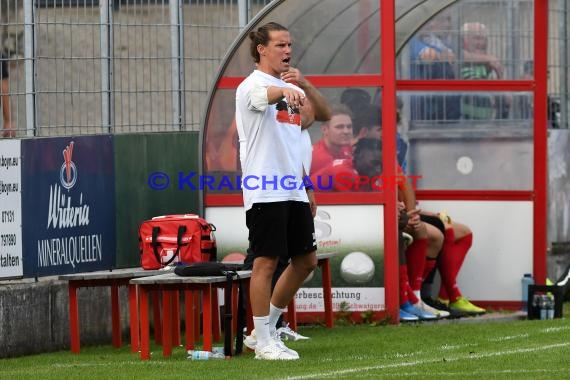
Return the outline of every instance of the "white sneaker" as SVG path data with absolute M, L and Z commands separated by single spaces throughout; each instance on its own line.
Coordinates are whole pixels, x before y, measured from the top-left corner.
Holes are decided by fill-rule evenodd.
M 288 323 L 283 327 L 279 328 L 276 333 L 279 335 L 282 340 L 289 340 L 294 341 L 311 339 L 296 332 L 290 328 Z
M 244 336 L 244 338 L 243 342 L 245 346 L 254 351 L 257 345 L 257 339 L 255 333 L 255 329 L 253 329 L 250 335 Z
M 436 309 L 428 305 L 421 300 L 417 303 L 413 305 L 423 310 L 424 311 L 434 314 L 439 318 L 446 318 L 450 316 L 450 314 L 448 311 Z
M 281 349 L 285 351 L 291 356 L 298 359 L 299 357 L 298 353 L 294 350 L 287 347 L 285 345 L 281 340 L 279 335 L 277 331 L 273 334 L 272 339 Z M 243 342 L 245 346 L 252 350 L 256 350 L 257 346 L 257 339 L 255 329 L 253 329 L 250 335 L 244 337 L 244 341 Z
M 283 349 L 283 346 L 279 345 L 277 340 L 271 340 L 269 344 L 263 347 L 255 347 L 255 359 L 266 360 L 297 360 L 299 359 L 298 355 L 294 356 L 289 353 Z

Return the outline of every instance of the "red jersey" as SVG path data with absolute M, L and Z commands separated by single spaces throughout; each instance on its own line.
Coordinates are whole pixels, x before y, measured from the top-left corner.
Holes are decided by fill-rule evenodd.
M 342 147 L 340 151 L 336 153 L 331 152 L 322 138 L 313 145 L 312 153 L 312 157 L 311 172 L 315 173 L 319 171 L 328 166 L 332 166 L 335 160 L 343 160 L 347 159 L 352 160 L 352 147 L 349 145 Z
M 311 182 L 316 191 L 351 191 L 353 188 L 353 184 L 355 179 L 358 175 L 352 164 L 352 159 L 339 159 L 332 162 L 332 163 L 322 168 L 318 171 L 313 171 L 310 177 Z

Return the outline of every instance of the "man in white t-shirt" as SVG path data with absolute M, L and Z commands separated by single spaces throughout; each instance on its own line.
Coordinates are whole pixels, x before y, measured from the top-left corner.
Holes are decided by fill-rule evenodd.
M 325 99 L 315 87 L 303 77 L 299 70 L 291 66 L 292 44 L 289 32 L 284 26 L 270 22 L 250 32 L 250 52 L 258 68 L 238 86 L 236 94 L 236 122 L 239 136 L 243 194 L 247 226 L 249 230 L 249 247 L 255 258 L 252 271 L 250 290 L 250 301 L 254 318 L 256 359 L 269 360 L 294 360 L 299 358 L 297 352 L 286 347 L 275 333 L 275 323 L 308 275 L 317 266 L 314 224 L 303 178 L 305 174 L 303 159 L 306 146 L 303 142 L 302 127 L 308 125 L 312 119 L 323 121 L 330 119 L 330 109 Z M 272 293 L 271 282 L 280 257 L 290 258 L 290 264 L 279 278 Z

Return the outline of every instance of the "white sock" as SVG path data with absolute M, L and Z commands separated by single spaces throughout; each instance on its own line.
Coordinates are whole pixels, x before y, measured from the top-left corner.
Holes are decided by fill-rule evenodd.
M 269 324 L 270 334 L 274 334 L 276 330 L 276 324 L 279 318 L 283 313 L 286 309 L 281 309 L 275 306 L 271 303 L 270 304 Z
M 271 342 L 270 328 L 269 321 L 269 316 L 257 317 L 253 316 L 253 321 L 256 334 L 257 344 L 258 347 L 263 347 L 267 345 Z
M 421 292 L 420 290 L 417 290 L 413 291 L 413 293 L 421 302 Z

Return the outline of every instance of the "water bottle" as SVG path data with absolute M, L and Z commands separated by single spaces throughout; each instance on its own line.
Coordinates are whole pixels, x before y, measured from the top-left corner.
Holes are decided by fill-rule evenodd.
M 547 299 L 546 310 L 546 319 L 553 319 L 554 317 L 554 299 L 552 295 L 547 295 L 546 297 Z
M 539 303 L 540 311 L 540 320 L 544 320 L 547 319 L 547 303 L 548 298 L 546 295 L 542 295 L 541 294 Z
M 528 289 L 529 285 L 535 284 L 531 274 L 526 272 L 523 276 L 521 281 L 522 285 L 522 310 L 527 312 L 528 308 Z
M 188 350 L 188 359 L 195 360 L 199 360 L 220 359 L 225 359 L 225 355 L 224 354 L 219 352 L 201 351 L 196 350 L 196 351 L 192 350 Z

